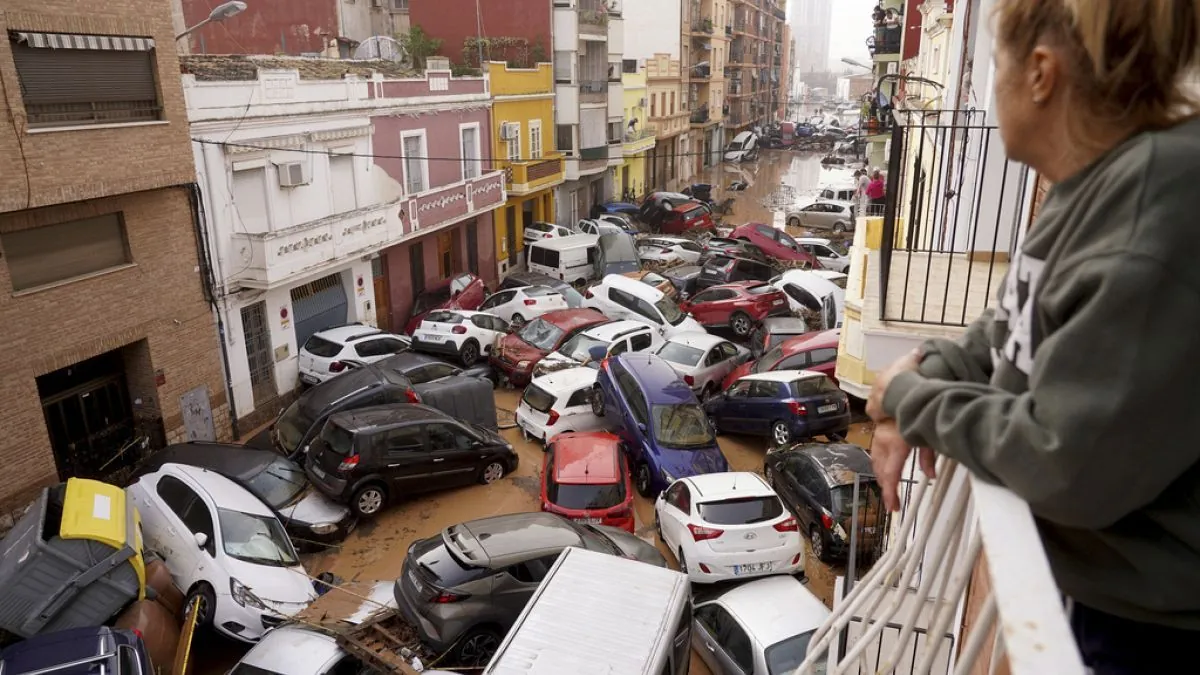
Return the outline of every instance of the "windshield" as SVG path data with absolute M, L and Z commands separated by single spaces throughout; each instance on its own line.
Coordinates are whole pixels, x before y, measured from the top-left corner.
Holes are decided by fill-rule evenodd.
M 686 316 L 674 301 L 664 296 L 653 304 L 661 313 L 665 321 L 672 325 L 678 325 L 683 322 Z
M 675 342 L 667 342 L 658 350 L 658 355 L 662 358 L 670 362 L 687 366 L 693 366 L 697 365 L 704 354 L 703 350 L 688 346 Z
M 696 404 L 682 404 L 678 405 L 652 405 L 655 439 L 663 446 L 680 449 L 700 448 L 714 446 L 716 442 L 711 425 L 701 407 Z
M 281 525 L 273 516 L 260 516 L 226 509 L 217 508 L 224 550 L 226 554 L 236 559 L 251 563 L 284 567 L 298 564 L 297 556 Z
M 809 644 L 816 631 L 813 630 L 781 641 L 767 648 L 765 652 L 765 658 L 769 675 L 783 675 L 791 673 L 801 665 L 806 658 Z M 814 665 L 813 675 L 826 675 L 826 665 L 823 660 Z
M 553 395 L 536 385 L 531 384 L 525 388 L 522 400 L 532 409 L 542 413 L 546 413 L 550 411 L 556 399 Z
M 599 346 L 607 350 L 609 343 L 605 341 L 580 333 L 570 339 L 561 346 L 559 351 L 566 356 L 574 360 L 581 362 L 587 362 L 590 358 L 590 349 Z
M 447 285 L 424 292 L 417 296 L 414 307 L 412 311 L 413 315 L 419 315 L 450 300 L 450 287 Z
M 301 441 L 311 425 L 311 421 L 302 412 L 299 399 L 290 405 L 280 417 L 275 426 L 279 443 L 288 454 L 292 453 Z
M 769 350 L 756 362 L 752 368 L 752 373 L 757 374 L 767 372 L 785 356 L 781 345 L 773 347 Z
M 545 352 L 553 351 L 564 333 L 563 330 L 539 318 L 526 324 L 517 334 L 519 338 L 531 345 Z
M 292 502 L 307 486 L 307 480 L 304 471 L 294 463 L 283 457 L 278 457 L 262 471 L 247 481 L 247 489 L 273 509 L 277 510 Z

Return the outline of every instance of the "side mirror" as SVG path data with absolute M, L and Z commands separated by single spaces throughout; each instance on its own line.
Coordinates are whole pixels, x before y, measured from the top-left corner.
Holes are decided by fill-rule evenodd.
M 208 538 L 206 534 L 202 533 L 194 533 L 194 539 L 198 549 L 204 549 L 208 542 Z
M 642 432 L 646 432 L 647 428 L 645 424 L 640 422 L 638 424 L 638 429 Z

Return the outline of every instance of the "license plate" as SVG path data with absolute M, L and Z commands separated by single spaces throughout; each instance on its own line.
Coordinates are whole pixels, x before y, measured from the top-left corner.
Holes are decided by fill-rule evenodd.
M 312 468 L 315 475 L 323 479 L 327 477 L 326 473 L 321 467 L 314 464 Z
M 301 381 L 310 384 L 317 384 L 318 380 L 314 376 L 302 373 L 300 376 Z
M 573 521 L 583 524 L 594 525 L 598 525 L 602 522 L 600 518 L 574 518 Z
M 741 565 L 737 565 L 733 566 L 734 574 L 737 575 L 749 574 L 772 571 L 773 563 L 769 562 L 759 563 Z
M 826 413 L 837 412 L 838 407 L 835 403 L 830 405 L 820 406 L 817 409 L 818 413 Z
M 409 575 L 410 581 L 418 594 L 422 593 L 424 589 L 422 582 L 418 579 L 414 572 L 410 570 Z
M 433 342 L 443 342 L 446 338 L 442 336 L 431 334 L 424 334 L 421 339 L 424 341 Z

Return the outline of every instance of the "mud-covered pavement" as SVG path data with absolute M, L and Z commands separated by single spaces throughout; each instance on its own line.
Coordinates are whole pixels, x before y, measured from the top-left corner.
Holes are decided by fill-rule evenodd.
M 714 167 L 707 167 L 690 182 L 714 184 L 713 201 L 720 205 L 726 197 L 734 197 L 733 211 L 723 219 L 726 224 L 740 225 L 746 222 L 774 223 L 778 217 L 782 225 L 782 210 L 799 198 L 815 195 L 819 185 L 826 179 L 845 172 L 841 169 L 827 170 L 821 166 L 821 154 L 786 150 L 761 150 L 759 160 L 737 164 L 727 163 Z M 743 191 L 732 191 L 727 188 L 735 181 L 745 181 L 749 186 Z

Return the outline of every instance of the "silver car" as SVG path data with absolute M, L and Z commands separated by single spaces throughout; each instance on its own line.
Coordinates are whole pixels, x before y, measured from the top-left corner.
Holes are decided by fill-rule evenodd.
M 671 366 L 702 400 L 720 391 L 722 382 L 727 375 L 749 358 L 749 350 L 720 337 L 704 332 L 688 332 L 670 337 L 655 353 L 668 362 Z
M 819 200 L 789 209 L 786 216 L 786 224 L 793 227 L 802 227 L 810 229 L 831 230 L 836 233 L 842 233 L 854 230 L 856 217 L 855 208 L 851 202 L 825 200 Z

